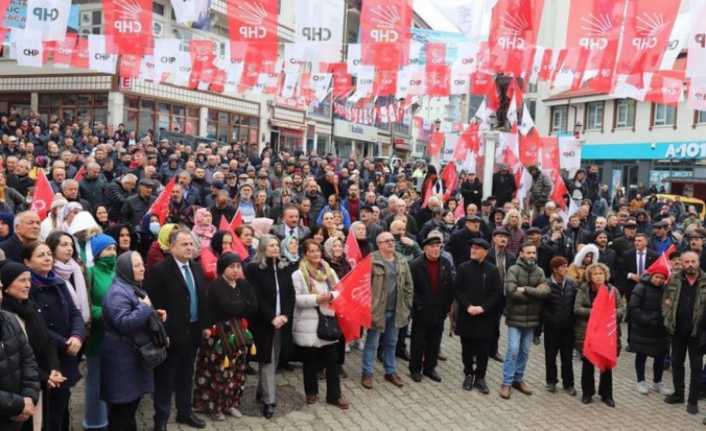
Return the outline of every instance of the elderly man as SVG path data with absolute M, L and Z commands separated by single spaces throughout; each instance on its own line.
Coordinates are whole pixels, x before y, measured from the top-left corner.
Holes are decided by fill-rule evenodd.
M 155 201 L 157 199 L 151 194 L 155 186 L 154 181 L 147 179 L 143 179 L 139 181 L 138 193 L 126 199 L 121 211 L 120 222 L 123 223 L 127 223 L 134 227 L 139 225 L 142 219 Z
M 24 246 L 38 240 L 40 235 L 40 228 L 41 222 L 37 213 L 33 211 L 25 211 L 18 214 L 14 220 L 14 235 L 0 244 L 0 248 L 4 253 L 6 259 L 21 263 L 23 263 L 22 256 L 22 250 Z
M 536 227 L 543 230 L 550 226 L 552 213 L 553 215 L 556 210 L 556 204 L 552 201 L 550 201 L 545 204 L 543 212 L 535 217 L 532 222 L 532 227 Z
M 125 174 L 120 179 L 116 179 L 106 186 L 105 192 L 105 196 L 108 208 L 109 221 L 117 223 L 120 219 L 121 210 L 125 202 L 132 194 L 137 184 L 137 177 L 133 174 Z
M 105 189 L 107 185 L 105 181 L 101 176 L 101 166 L 97 163 L 89 163 L 86 168 L 84 177 L 79 184 L 79 190 L 82 198 L 86 200 L 90 205 L 91 208 L 95 208 L 99 204 L 105 203 Z
M 91 204 L 86 200 L 79 197 L 79 183 L 72 179 L 68 179 L 63 182 L 61 188 L 64 196 L 68 202 L 76 202 L 80 203 L 84 211 L 92 212 Z

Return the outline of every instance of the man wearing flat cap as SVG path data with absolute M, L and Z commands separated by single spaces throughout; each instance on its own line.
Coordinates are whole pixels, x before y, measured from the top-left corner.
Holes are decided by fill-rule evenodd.
M 139 225 L 141 220 L 155 201 L 156 197 L 152 195 L 155 185 L 154 181 L 150 179 L 144 178 L 138 182 L 138 193 L 126 199 L 121 210 L 120 223 L 127 223 L 134 227 Z
M 485 376 L 488 362 L 490 342 L 493 336 L 496 313 L 502 300 L 502 286 L 498 269 L 486 260 L 490 246 L 488 242 L 481 238 L 469 239 L 470 261 L 464 263 L 457 268 L 457 272 L 453 287 L 454 298 L 458 305 L 458 310 L 456 316 L 455 333 L 461 338 L 462 356 L 464 367 L 464 374 L 463 389 L 469 391 L 475 388 L 483 394 L 488 394 L 489 390 L 485 382 Z
M 444 322 L 450 308 L 453 296 L 452 288 L 453 284 L 451 262 L 441 256 L 442 246 L 442 239 L 435 235 L 425 238 L 422 244 L 424 254 L 413 260 L 409 265 L 414 288 L 412 311 L 412 325 L 411 346 L 409 368 L 412 380 L 419 383 L 422 379 L 422 374 L 439 383 L 441 378 L 435 369 L 437 364 L 444 327 Z
M 476 238 L 483 238 L 483 234 L 480 230 L 480 226 L 481 218 L 476 215 L 470 215 L 465 218 L 466 222 L 465 227 L 451 234 L 448 242 L 445 246 L 445 249 L 450 252 L 453 257 L 455 267 L 459 267 L 461 264 L 470 260 L 470 249 L 469 240 Z

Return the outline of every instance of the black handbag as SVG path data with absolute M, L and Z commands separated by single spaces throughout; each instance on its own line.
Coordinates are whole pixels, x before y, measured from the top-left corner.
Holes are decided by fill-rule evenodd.
M 327 341 L 338 341 L 341 337 L 341 332 L 339 324 L 336 316 L 329 316 L 325 315 L 321 312 L 320 307 L 316 307 L 319 319 L 317 329 L 317 337 L 322 340 Z
M 150 342 L 141 347 L 134 345 L 141 358 L 143 369 L 147 371 L 152 370 L 165 361 L 167 357 L 167 349 L 163 346 L 157 346 L 154 342 Z

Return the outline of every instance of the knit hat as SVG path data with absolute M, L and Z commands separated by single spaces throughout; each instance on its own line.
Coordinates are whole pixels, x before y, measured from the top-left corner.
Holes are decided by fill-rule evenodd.
M 60 194 L 56 194 L 51 204 L 51 210 L 55 209 L 55 208 L 68 205 L 68 201 L 63 195 L 59 193 Z
M 225 270 L 233 263 L 240 263 L 242 266 L 242 260 L 239 255 L 231 251 L 227 251 L 220 256 L 217 262 L 217 274 L 222 275 Z
M 115 239 L 108 235 L 102 233 L 95 236 L 90 239 L 91 250 L 94 258 L 97 258 L 104 249 L 111 245 L 117 245 Z
M 568 265 L 568 261 L 565 258 L 560 256 L 556 256 L 550 260 L 549 266 L 552 271 L 564 265 Z
M 2 289 L 5 290 L 24 272 L 29 272 L 30 268 L 22 264 L 10 260 L 6 260 L 0 263 L 0 280 L 2 283 Z
M 659 274 L 665 277 L 665 278 L 669 278 L 670 274 L 668 267 L 665 265 L 654 265 L 649 269 L 649 273 L 652 275 Z

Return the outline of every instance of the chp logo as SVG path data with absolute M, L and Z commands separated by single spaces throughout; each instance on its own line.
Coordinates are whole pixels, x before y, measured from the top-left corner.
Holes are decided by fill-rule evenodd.
M 200 62 L 206 62 L 209 60 L 209 56 L 213 54 L 213 44 L 198 44 L 195 49 L 196 53 L 196 60 Z
M 501 19 L 502 22 L 500 26 L 501 32 L 501 36 L 497 38 L 497 43 L 504 49 L 524 49 L 526 45 L 525 39 L 522 37 L 525 31 L 529 29 L 529 25 L 525 16 L 521 15 L 515 16 L 506 16 Z
M 657 46 L 659 34 L 668 27 L 669 22 L 666 22 L 662 13 L 657 12 L 651 15 L 644 13 L 640 16 L 636 17 L 637 23 L 636 27 L 637 31 L 636 34 L 631 43 L 636 49 L 641 50 L 651 49 Z
M 32 14 L 40 21 L 45 22 L 52 22 L 57 20 L 60 13 L 58 9 L 54 8 L 48 9 L 50 8 L 43 8 L 37 7 L 32 10 Z
M 240 27 L 239 32 L 245 39 L 264 39 L 268 33 L 264 25 L 268 15 L 262 3 L 246 3 L 238 6 L 238 8 L 242 14 L 242 21 L 248 25 Z
M 324 27 L 304 27 L 302 30 L 302 34 L 307 40 L 312 41 L 326 42 L 330 40 L 332 36 L 332 32 L 331 29 Z
M 401 19 L 399 12 L 395 6 L 385 6 L 379 5 L 372 9 L 371 8 L 371 13 L 374 17 L 372 19 L 373 23 L 378 27 L 370 31 L 371 38 L 378 42 L 396 42 L 400 39 L 400 35 L 395 28 Z
M 579 46 L 588 50 L 602 50 L 607 48 L 608 44 L 608 37 L 613 30 L 614 27 L 609 15 L 603 14 L 596 16 L 591 14 L 586 18 L 581 18 L 581 21 L 585 24 L 580 28 L 588 33 L 588 37 L 586 37 L 579 39 Z
M 142 32 L 142 25 L 139 20 L 140 16 L 145 13 L 137 0 L 116 0 L 115 2 L 117 18 L 113 25 L 116 30 L 121 33 L 138 33 Z

